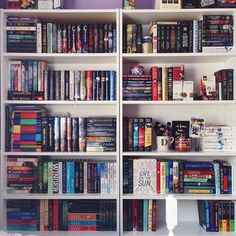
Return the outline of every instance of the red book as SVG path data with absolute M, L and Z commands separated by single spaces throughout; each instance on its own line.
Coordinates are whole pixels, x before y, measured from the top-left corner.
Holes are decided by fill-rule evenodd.
M 93 98 L 92 88 L 93 84 L 92 82 L 93 80 L 93 75 L 92 71 L 86 71 L 86 96 L 88 101 L 91 101 Z
M 132 220 L 133 230 L 137 231 L 138 229 L 138 200 L 133 200 L 132 203 L 132 209 L 133 213 L 132 216 Z
M 184 80 L 184 66 L 174 66 L 173 69 L 173 79 L 174 81 L 179 80 Z
M 157 172 L 156 181 L 157 181 L 156 186 L 157 189 L 156 190 L 157 194 L 160 194 L 160 161 L 157 161 L 156 168 L 156 174 Z
M 22 219 L 18 220 L 19 219 L 9 220 L 8 218 L 7 223 L 9 225 L 32 225 L 37 224 L 37 220 L 20 220 Z
M 152 231 L 156 231 L 157 229 L 157 221 L 156 217 L 157 205 L 157 200 L 153 200 L 152 209 Z
M 35 119 L 39 117 L 37 113 L 35 112 L 20 112 L 20 117 L 18 118 L 25 119 Z
M 58 231 L 58 200 L 54 200 L 53 203 L 53 229 L 54 231 Z
M 68 226 L 68 231 L 97 231 L 97 227 L 95 226 Z
M 21 9 L 21 1 L 19 0 L 8 0 L 7 3 L 7 9 Z
M 35 181 L 35 178 L 33 177 L 27 177 L 23 178 L 7 178 L 7 181 L 10 182 L 31 182 Z
M 157 101 L 158 99 L 158 67 L 153 67 L 151 68 L 152 82 L 152 100 Z
M 184 175 L 195 175 L 193 176 L 198 175 L 214 175 L 214 170 L 184 170 Z

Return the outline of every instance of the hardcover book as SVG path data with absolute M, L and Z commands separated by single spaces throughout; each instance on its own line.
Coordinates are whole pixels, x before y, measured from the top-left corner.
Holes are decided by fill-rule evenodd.
M 134 180 L 133 184 L 134 194 L 155 194 L 156 192 L 156 160 L 154 159 L 135 159 L 133 165 L 133 170 Z

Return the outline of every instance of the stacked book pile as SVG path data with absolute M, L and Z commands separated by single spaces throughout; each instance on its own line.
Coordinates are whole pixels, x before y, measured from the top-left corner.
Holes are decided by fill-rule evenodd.
M 212 194 L 232 194 L 232 166 L 223 161 L 203 162 L 191 162 L 179 160 L 178 161 L 164 160 L 161 161 L 153 159 L 134 159 L 124 158 L 123 165 L 123 193 L 146 194 L 167 194 L 171 193 Z M 142 174 L 147 173 L 149 174 Z
M 7 200 L 7 230 L 10 231 L 37 231 L 38 229 L 38 219 L 39 221 L 38 210 L 39 210 L 38 201 L 22 200 Z
M 217 48 L 224 48 L 222 49 L 232 48 L 233 44 L 233 25 L 234 27 L 233 19 L 233 15 L 204 15 L 203 18 L 203 36 L 202 41 L 203 51 L 207 51 L 210 48 L 216 49 Z
M 139 100 L 143 101 L 148 100 L 152 100 L 152 79 L 151 75 L 124 75 L 123 78 L 123 100 Z
M 7 35 L 6 36 L 7 52 L 28 53 L 36 53 L 37 51 L 37 19 L 34 17 L 26 17 L 8 16 L 7 19 L 6 27 L 6 31 Z
M 44 111 L 42 108 L 35 106 L 16 106 L 12 107 L 7 105 L 6 110 L 6 150 L 10 150 L 14 152 L 42 152 L 41 136 L 42 138 L 42 118 L 44 115 Z
M 152 149 L 152 118 L 138 118 L 124 117 L 123 120 L 123 150 L 126 151 L 151 151 Z
M 86 147 L 86 151 L 89 152 L 99 152 L 116 151 L 116 119 L 114 118 L 88 118 L 87 121 L 87 130 Z
M 234 146 L 233 133 L 233 127 L 229 126 L 210 125 L 205 127 L 204 144 L 204 151 L 211 151 L 209 152 L 216 151 L 232 151 Z
M 204 200 L 200 200 L 199 199 L 198 204 L 199 224 L 208 232 L 220 232 L 224 233 L 229 232 L 235 232 L 235 203 L 230 201 L 214 201 Z
M 10 231 L 116 231 L 116 203 L 112 200 L 79 200 L 7 200 L 7 230 Z
M 124 203 L 124 209 L 123 216 L 124 214 L 123 223 L 123 230 L 126 231 L 138 231 L 155 232 L 157 229 L 157 200 L 125 200 Z
M 96 200 L 89 200 L 91 201 L 83 200 L 78 201 L 69 201 L 68 206 L 68 231 L 116 231 L 116 205 L 115 201 L 109 200 L 104 200 L 100 201 Z
M 12 193 L 22 193 L 37 192 L 38 184 L 38 158 L 33 157 L 29 158 L 13 157 L 8 157 L 7 162 L 7 192 Z

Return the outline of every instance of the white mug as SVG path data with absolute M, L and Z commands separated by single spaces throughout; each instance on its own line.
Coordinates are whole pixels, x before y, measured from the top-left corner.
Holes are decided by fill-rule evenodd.
M 174 138 L 169 136 L 157 136 L 157 151 L 165 152 L 169 151 L 169 149 L 170 145 L 174 142 Z

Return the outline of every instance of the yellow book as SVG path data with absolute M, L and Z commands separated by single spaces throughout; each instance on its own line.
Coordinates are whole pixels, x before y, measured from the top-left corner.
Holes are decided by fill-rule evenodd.
M 163 66 L 162 69 L 162 99 L 163 101 L 167 101 L 168 99 L 168 68 Z
M 205 194 L 209 194 L 212 192 L 210 190 L 206 189 L 188 189 L 184 191 L 186 192 L 184 193 L 196 193 L 197 194 L 198 193 Z
M 44 202 L 44 224 L 46 229 L 44 229 L 44 232 L 47 228 L 48 230 L 48 200 L 43 200 Z
M 152 231 L 152 205 L 153 201 L 151 200 L 149 200 L 149 204 L 148 219 L 148 231 Z
M 45 223 L 44 224 L 45 219 L 44 212 L 45 205 L 44 204 L 44 200 L 40 200 L 40 231 L 44 231 L 44 225 Z
M 161 162 L 160 163 L 160 191 L 161 189 L 160 193 L 162 194 L 165 194 L 166 192 L 166 175 L 165 166 L 165 162 L 163 161 Z

